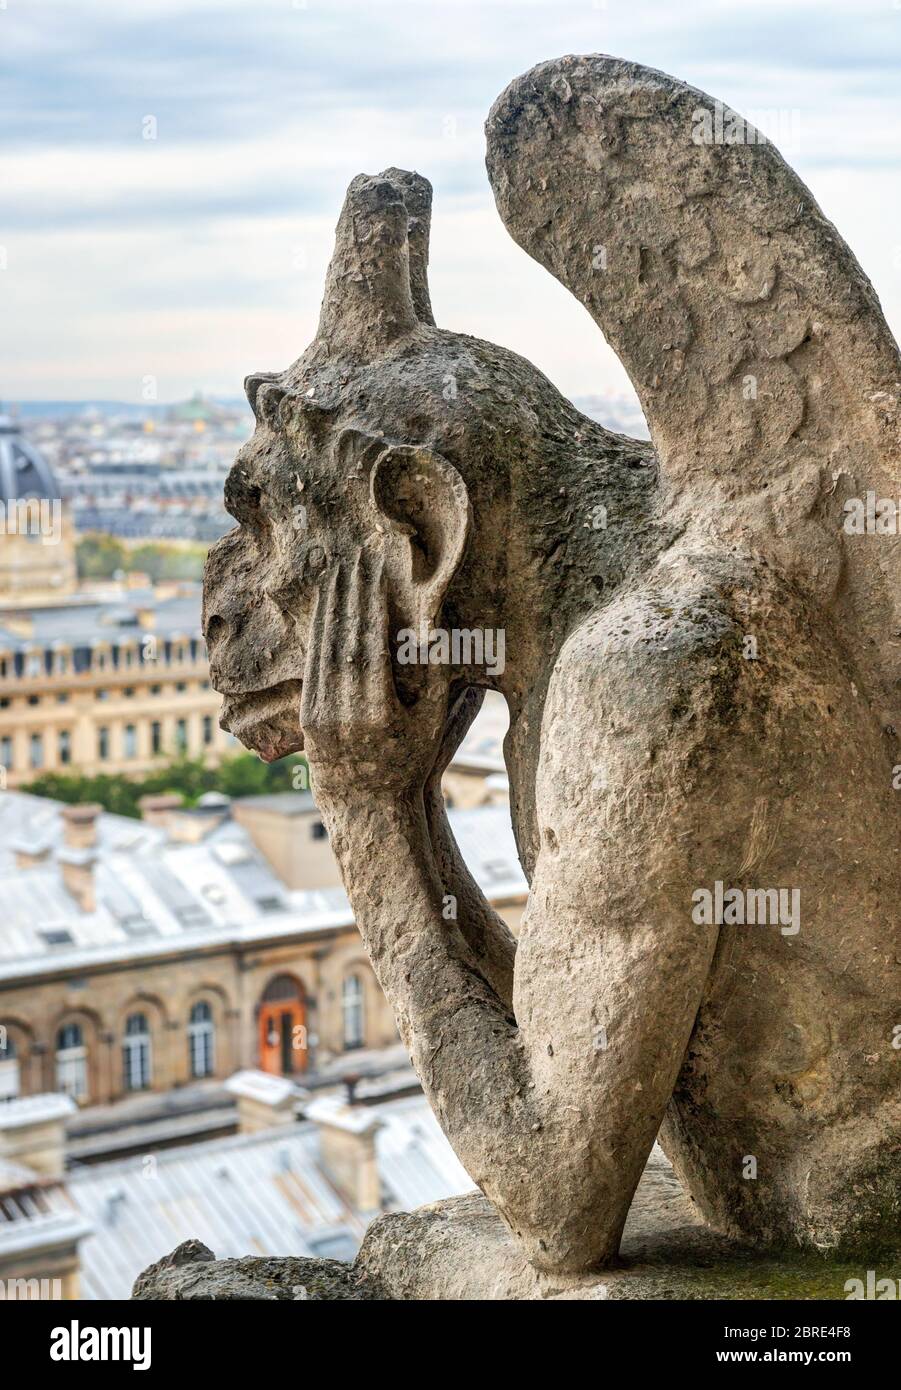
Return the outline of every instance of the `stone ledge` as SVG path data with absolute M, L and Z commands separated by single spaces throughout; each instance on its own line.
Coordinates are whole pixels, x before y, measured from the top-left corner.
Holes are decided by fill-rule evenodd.
M 198 1240 L 189 1240 L 147 1268 L 136 1280 L 132 1294 L 134 1300 L 171 1301 L 361 1301 L 385 1298 L 385 1294 L 357 1276 L 352 1266 L 337 1260 L 299 1257 L 251 1257 L 217 1260 L 212 1252 Z
M 134 1299 L 483 1301 L 560 1300 L 845 1300 L 845 1280 L 866 1277 L 866 1261 L 849 1262 L 799 1253 L 759 1254 L 710 1230 L 701 1221 L 662 1154 L 655 1149 L 639 1185 L 626 1226 L 618 1266 L 591 1276 L 542 1275 L 529 1266 L 501 1219 L 480 1192 L 441 1201 L 413 1212 L 384 1215 L 370 1225 L 353 1266 L 325 1259 L 258 1257 L 218 1261 L 199 1241 L 189 1241 L 145 1271 L 134 1284 Z M 901 1271 L 901 1253 L 876 1260 L 880 1272 L 897 1278 Z

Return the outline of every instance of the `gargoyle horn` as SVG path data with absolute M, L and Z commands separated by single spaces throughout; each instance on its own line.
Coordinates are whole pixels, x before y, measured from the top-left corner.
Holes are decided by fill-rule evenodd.
M 335 246 L 327 277 L 316 340 L 327 343 L 331 356 L 347 355 L 363 359 L 377 355 L 394 341 L 416 330 L 421 323 L 433 325 L 426 275 L 432 189 L 427 180 L 414 173 L 392 169 L 376 176 L 358 175 L 350 184 L 336 231 Z

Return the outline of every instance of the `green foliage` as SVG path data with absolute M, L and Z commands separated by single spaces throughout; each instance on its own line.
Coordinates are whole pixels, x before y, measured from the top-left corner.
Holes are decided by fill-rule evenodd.
M 100 533 L 91 533 L 79 538 L 76 549 L 78 577 L 85 579 L 98 579 L 111 578 L 117 570 L 125 569 L 127 564 L 127 551 L 123 543 L 113 536 Z
M 199 581 L 202 577 L 207 547 L 199 544 L 183 545 L 169 545 L 157 543 L 143 543 L 128 552 L 127 569 L 146 573 L 154 583 L 164 580 L 188 580 Z
M 89 533 L 79 539 L 76 548 L 78 574 L 81 579 L 109 579 L 118 571 L 146 573 L 153 584 L 165 580 L 188 580 L 197 581 L 201 579 L 207 547 L 201 544 L 178 544 L 162 542 L 147 542 L 131 548 L 113 536 L 101 533 Z
M 309 786 L 308 775 L 298 775 L 295 788 L 295 768 L 306 768 L 305 758 L 298 754 L 268 765 L 250 753 L 243 752 L 224 758 L 218 768 L 207 768 L 201 758 L 182 757 L 137 780 L 118 774 L 101 774 L 91 777 L 78 774 L 45 773 L 22 788 L 32 794 L 52 798 L 68 804 L 97 802 L 110 812 L 140 818 L 139 799 L 146 794 L 179 794 L 186 806 L 193 806 L 204 793 L 213 791 L 236 797 L 302 789 Z

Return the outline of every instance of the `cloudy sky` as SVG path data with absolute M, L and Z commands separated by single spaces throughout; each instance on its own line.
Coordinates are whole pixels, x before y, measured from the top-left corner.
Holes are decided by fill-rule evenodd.
M 235 396 L 248 370 L 282 368 L 297 356 L 313 334 L 336 216 L 349 178 L 394 164 L 424 172 L 436 187 L 431 282 L 438 323 L 497 341 L 529 356 L 568 394 L 626 392 L 628 380 L 582 308 L 510 241 L 496 214 L 484 169 L 483 122 L 492 101 L 511 78 L 538 61 L 569 52 L 603 51 L 667 70 L 745 112 L 784 112 L 776 140 L 846 237 L 874 282 L 897 335 L 901 322 L 901 0 L 679 0 L 406 0 L 0 0 L 0 191 L 0 398 L 140 400 L 143 378 L 156 377 L 160 401 L 179 399 L 195 389 Z

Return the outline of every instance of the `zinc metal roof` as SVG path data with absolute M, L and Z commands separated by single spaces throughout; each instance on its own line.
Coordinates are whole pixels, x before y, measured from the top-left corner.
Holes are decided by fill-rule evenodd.
M 198 1238 L 221 1259 L 253 1255 L 330 1255 L 351 1259 L 365 1231 L 365 1222 L 335 1188 L 321 1162 L 316 1125 L 305 1121 L 249 1135 L 207 1142 L 74 1171 L 68 1177 L 71 1202 L 93 1230 L 80 1246 L 82 1297 L 90 1299 L 127 1299 L 137 1274 L 186 1239 Z M 422 1096 L 371 1107 L 382 1123 L 374 1139 L 386 1210 L 403 1209 L 473 1190 L 472 1181 L 457 1160 Z
M 174 950 L 300 935 L 352 925 L 355 917 L 341 886 L 291 891 L 283 885 L 241 825 L 228 818 L 195 845 L 171 841 L 164 830 L 130 818 L 104 813 L 98 815 L 94 869 L 96 908 L 83 912 L 64 885 L 57 857 L 63 848 L 62 803 L 13 790 L 0 794 L 0 982 L 50 970 L 88 967 L 101 961 L 148 959 Z M 501 805 L 449 811 L 451 827 L 467 864 L 490 902 L 526 894 L 527 886 L 517 855 L 507 806 Z M 44 860 L 32 868 L 16 868 L 15 848 L 30 846 L 47 852 Z

